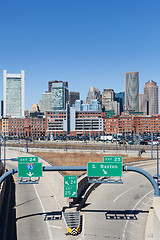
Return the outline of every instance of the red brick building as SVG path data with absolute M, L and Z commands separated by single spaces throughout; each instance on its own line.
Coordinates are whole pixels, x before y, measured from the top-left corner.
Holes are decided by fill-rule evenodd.
M 15 118 L 7 117 L 2 119 L 2 131 L 4 135 L 8 136 L 31 137 L 41 137 L 45 136 L 46 130 L 46 123 L 45 125 L 46 119 L 44 118 L 27 118 L 29 117 L 23 118 Z
M 104 130 L 105 134 L 113 134 L 117 133 L 122 134 L 128 133 L 132 134 L 134 133 L 138 134 L 138 131 L 140 134 L 147 133 L 151 133 L 151 131 L 154 133 L 160 132 L 160 116 L 135 116 L 131 115 L 133 116 L 121 116 L 110 118 L 104 118 Z M 152 127 L 152 131 L 151 129 Z

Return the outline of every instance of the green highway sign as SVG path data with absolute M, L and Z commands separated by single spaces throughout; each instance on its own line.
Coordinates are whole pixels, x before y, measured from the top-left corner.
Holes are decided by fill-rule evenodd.
M 123 163 L 123 157 L 121 156 L 103 156 L 103 162 L 116 162 Z
M 37 156 L 35 157 L 18 157 L 18 163 L 25 162 L 38 162 L 38 157 Z
M 88 162 L 87 165 L 87 176 L 90 177 L 121 177 L 122 175 L 122 163 L 118 162 L 114 162 L 112 163 L 110 162 L 106 163 L 102 162 L 104 163 L 98 162 Z
M 64 197 L 77 197 L 77 176 L 75 175 L 65 175 L 64 178 Z
M 32 162 L 28 163 L 18 163 L 18 177 L 42 177 L 42 163 Z

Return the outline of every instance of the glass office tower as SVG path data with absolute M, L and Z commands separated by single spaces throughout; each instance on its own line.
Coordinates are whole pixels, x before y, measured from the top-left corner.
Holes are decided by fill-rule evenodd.
M 9 115 L 12 117 L 24 117 L 24 88 L 25 74 L 23 70 L 22 69 L 21 74 L 8 74 L 6 69 L 3 72 L 3 77 L 4 89 L 3 87 L 4 95 L 4 117 L 9 116 Z
M 65 110 L 66 108 L 66 103 L 68 102 L 69 96 L 68 91 L 68 87 L 64 82 L 60 81 L 54 81 L 56 82 L 52 82 L 51 96 L 51 100 L 52 110 Z

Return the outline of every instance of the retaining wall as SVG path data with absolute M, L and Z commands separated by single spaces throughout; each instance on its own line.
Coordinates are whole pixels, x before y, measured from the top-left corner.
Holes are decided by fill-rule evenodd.
M 153 204 L 153 232 L 154 240 L 160 240 L 160 197 L 154 197 Z
M 10 175 L 3 182 L 0 197 L 0 238 L 1 240 L 12 239 L 16 239 L 16 225 L 15 216 L 16 218 L 15 212 L 15 208 L 14 210 L 15 204 L 15 184 L 12 176 Z

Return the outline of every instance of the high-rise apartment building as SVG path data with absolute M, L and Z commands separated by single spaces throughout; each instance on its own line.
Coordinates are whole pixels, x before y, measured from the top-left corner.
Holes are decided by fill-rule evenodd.
M 158 88 L 157 83 L 152 80 L 150 80 L 145 84 L 144 91 L 144 95 L 145 95 L 148 102 L 149 108 L 148 114 L 151 115 L 160 113 L 159 112 L 159 86 Z
M 88 93 L 86 100 L 86 101 L 87 104 L 91 104 L 91 100 L 95 100 L 94 99 L 98 100 L 101 105 L 102 98 L 100 92 L 97 88 L 93 87 L 90 87 Z
M 75 104 L 75 101 L 80 99 L 80 93 L 78 92 L 69 92 L 69 99 L 70 107 L 74 106 L 72 105 Z
M 12 117 L 24 117 L 24 90 L 25 74 L 23 70 L 22 69 L 21 74 L 8 74 L 6 69 L 3 72 L 3 80 L 4 88 L 3 86 L 4 96 L 4 117 L 9 116 L 9 115 Z
M 139 72 L 126 72 L 125 75 L 125 110 L 130 110 L 138 112 L 139 110 Z

